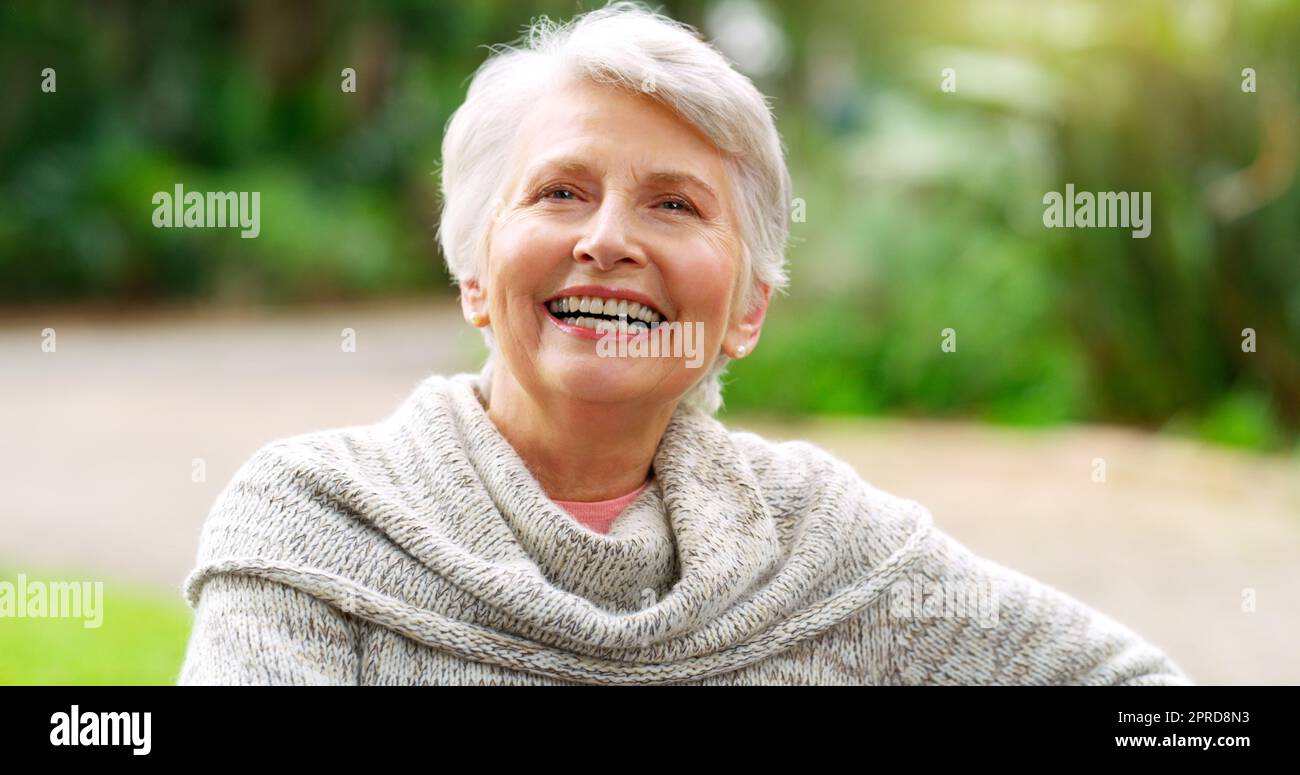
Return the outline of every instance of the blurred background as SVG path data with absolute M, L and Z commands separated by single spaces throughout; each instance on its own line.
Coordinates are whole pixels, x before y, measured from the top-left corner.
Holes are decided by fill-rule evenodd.
M 867 481 L 930 506 L 938 525 L 989 558 L 1037 577 L 1099 608 L 1164 648 L 1200 683 L 1300 683 L 1300 213 L 1300 4 L 1288 0 L 1135 2 L 725 0 L 663 3 L 665 12 L 700 29 L 771 97 L 795 182 L 789 294 L 774 300 L 758 350 L 730 370 L 723 421 L 775 437 L 811 439 L 851 461 Z M 221 487 L 258 446 L 284 435 L 381 419 L 428 373 L 476 369 L 484 354 L 477 334 L 462 319 L 435 240 L 440 133 L 490 44 L 513 40 L 533 15 L 565 18 L 601 3 L 517 2 L 349 2 L 0 4 L 0 484 L 0 578 L 106 580 L 103 628 L 68 621 L 0 619 L 0 683 L 173 683 L 191 620 L 179 593 L 205 516 Z M 1045 229 L 1043 195 L 1070 184 L 1080 191 L 1151 191 L 1151 236 L 1133 240 L 1128 229 Z M 188 191 L 260 191 L 261 235 L 241 240 L 236 229 L 155 229 L 153 195 L 180 184 Z M 356 71 L 355 92 L 341 90 L 344 67 Z M 956 351 L 941 350 L 944 328 L 956 331 Z M 339 346 L 350 329 L 356 351 Z

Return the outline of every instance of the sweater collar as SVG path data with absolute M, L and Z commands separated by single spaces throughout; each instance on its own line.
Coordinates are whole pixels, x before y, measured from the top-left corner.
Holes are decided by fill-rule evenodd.
M 775 526 L 755 480 L 723 425 L 713 418 L 681 404 L 671 418 L 654 457 L 655 480 L 626 511 L 609 534 L 601 535 L 582 528 L 546 495 L 519 455 L 487 416 L 478 374 L 426 381 L 415 398 L 427 408 L 419 417 L 450 417 L 459 432 L 454 437 L 426 426 L 438 460 L 450 461 L 478 482 L 466 492 L 470 502 L 441 505 L 472 508 L 482 529 L 489 531 L 513 572 L 499 577 L 511 579 L 494 601 L 516 616 L 535 623 L 565 621 L 588 632 L 593 641 L 609 647 L 633 647 L 686 633 L 724 611 L 779 565 L 782 549 Z M 436 571 L 452 571 L 435 559 L 428 558 Z

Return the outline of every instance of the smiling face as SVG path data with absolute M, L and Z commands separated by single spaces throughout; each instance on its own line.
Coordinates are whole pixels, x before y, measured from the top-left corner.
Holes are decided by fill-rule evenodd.
M 517 130 L 511 176 L 505 188 L 501 209 L 489 232 L 486 271 L 476 284 L 461 287 L 466 310 L 489 315 L 503 365 L 529 394 L 543 403 L 558 398 L 603 403 L 635 401 L 657 405 L 678 400 L 706 374 L 725 339 L 732 345 L 753 342 L 735 309 L 743 267 L 734 196 L 722 156 L 706 137 L 649 97 L 583 81 L 572 81 L 540 100 Z M 644 319 L 657 314 L 702 344 L 701 362 L 679 357 L 602 357 L 595 333 L 573 317 L 590 317 L 595 301 L 583 302 L 584 312 L 568 312 L 554 301 L 582 297 L 641 301 Z

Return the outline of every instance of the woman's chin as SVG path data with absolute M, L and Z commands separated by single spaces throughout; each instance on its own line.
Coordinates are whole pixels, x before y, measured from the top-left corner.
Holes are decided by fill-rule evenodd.
M 593 355 L 563 358 L 564 363 L 553 372 L 553 378 L 544 381 L 553 385 L 558 392 L 576 400 L 597 403 L 614 403 L 638 401 L 645 402 L 651 393 L 662 386 L 665 374 L 652 363 L 620 359 L 603 358 Z

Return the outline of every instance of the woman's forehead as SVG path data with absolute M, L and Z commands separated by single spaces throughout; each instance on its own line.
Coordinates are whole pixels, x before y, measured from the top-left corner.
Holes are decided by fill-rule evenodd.
M 539 100 L 521 123 L 516 139 L 516 168 L 526 177 L 542 166 L 561 172 L 607 173 L 622 168 L 635 170 L 639 177 L 656 176 L 665 181 L 675 177 L 679 183 L 694 178 L 717 195 L 725 184 L 722 154 L 703 133 L 677 116 L 671 109 L 645 95 L 583 81 L 571 81 Z

